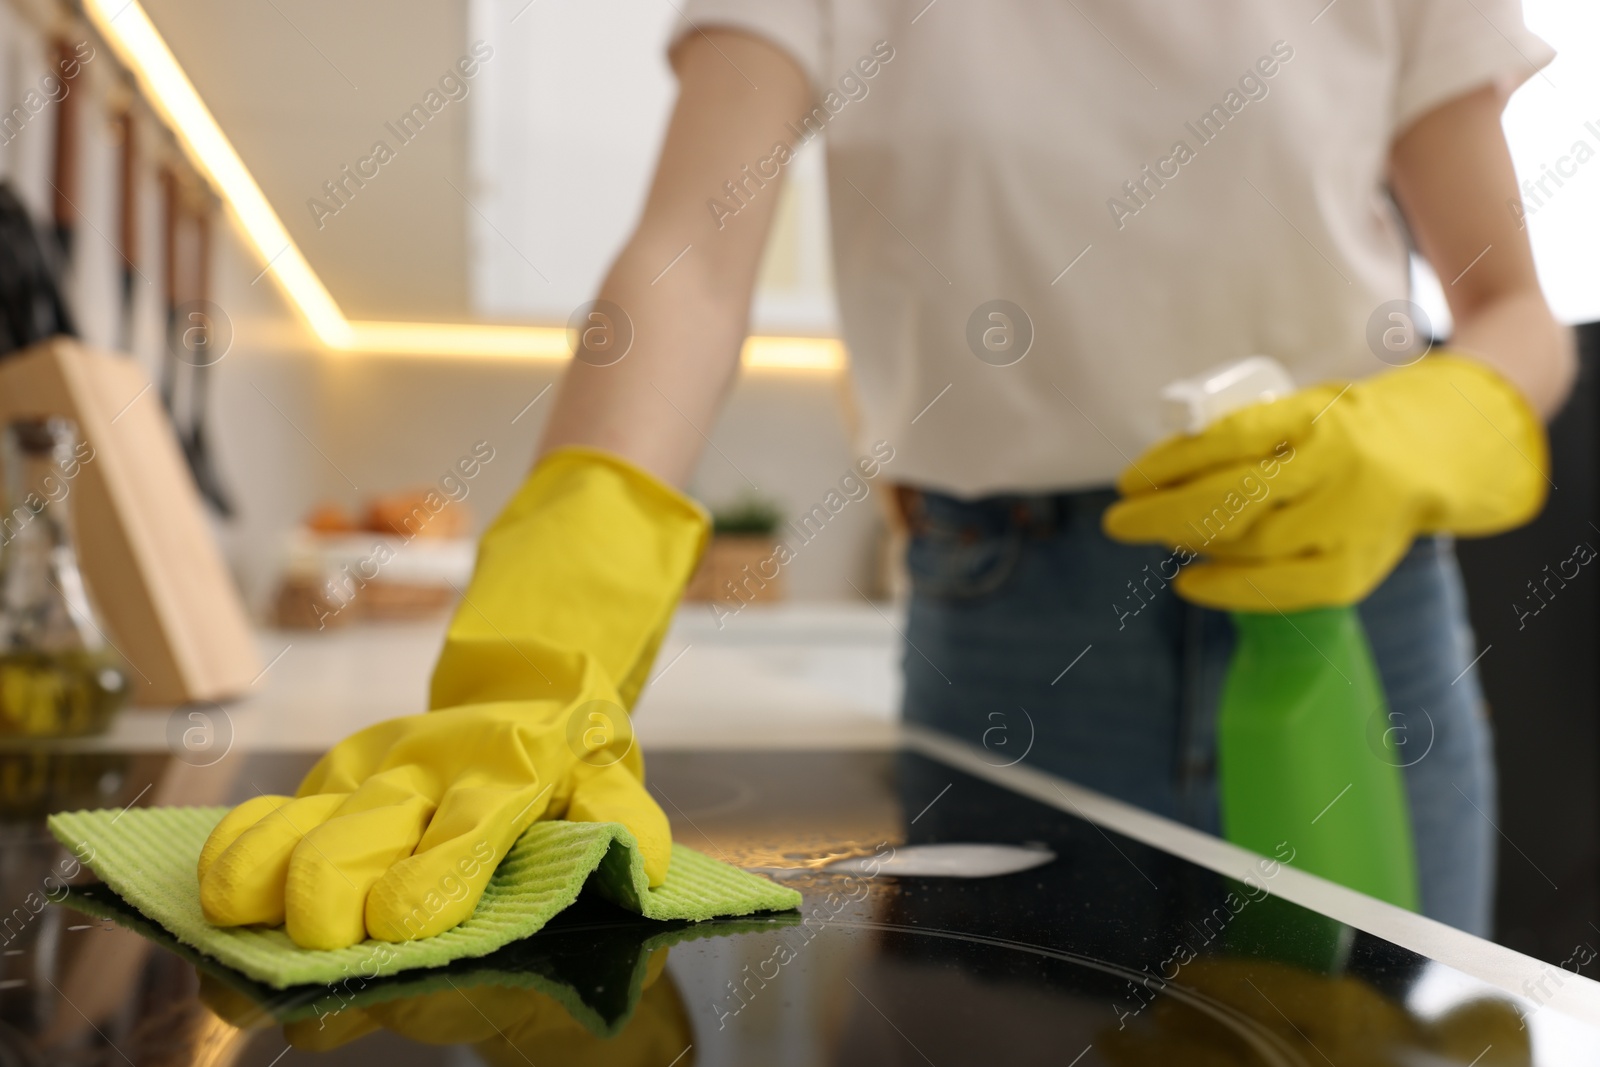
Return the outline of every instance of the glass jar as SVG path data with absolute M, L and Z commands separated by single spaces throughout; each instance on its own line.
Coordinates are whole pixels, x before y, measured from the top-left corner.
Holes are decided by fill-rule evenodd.
M 62 417 L 16 418 L 0 436 L 0 460 L 5 476 L 5 510 L 0 515 L 0 736 L 45 738 L 91 734 L 105 730 L 128 694 L 126 665 L 101 628 L 78 567 L 70 510 L 71 488 L 83 465 L 93 460 L 93 449 L 78 442 L 74 423 Z

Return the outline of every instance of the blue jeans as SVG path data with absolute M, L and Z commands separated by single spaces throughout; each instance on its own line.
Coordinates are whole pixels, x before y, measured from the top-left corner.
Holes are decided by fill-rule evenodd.
M 906 635 L 904 716 L 1003 756 L 1026 762 L 1099 791 L 1214 834 L 1219 830 L 1214 734 L 1219 695 L 1234 640 L 1228 616 L 1181 601 L 1160 577 L 1170 553 L 1163 548 L 1112 543 L 1100 530 L 1101 515 L 1115 497 L 1111 490 L 962 500 L 930 492 L 901 491 L 911 534 L 907 560 L 913 587 Z M 1490 931 L 1495 853 L 1496 787 L 1490 728 L 1476 671 L 1461 576 L 1448 538 L 1419 539 L 1391 575 L 1359 607 L 1387 697 L 1408 795 L 1424 915 L 1484 937 Z

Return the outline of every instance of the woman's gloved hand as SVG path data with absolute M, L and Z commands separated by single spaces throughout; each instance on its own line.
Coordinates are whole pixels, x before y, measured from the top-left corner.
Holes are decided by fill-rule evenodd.
M 454 618 L 432 680 L 432 712 L 390 720 L 360 731 L 329 750 L 290 798 L 261 795 L 237 807 L 215 828 L 198 861 L 202 905 L 209 920 L 220 925 L 286 923 L 289 935 L 302 947 L 339 948 L 371 937 L 393 941 L 436 935 L 470 916 L 497 864 L 526 827 L 540 817 L 624 823 L 638 839 L 652 885 L 665 879 L 670 852 L 670 826 L 643 786 L 643 764 L 625 710 L 638 693 L 682 590 L 703 548 L 708 525 L 702 511 L 684 496 L 617 458 L 590 449 L 565 449 L 546 457 L 483 538 L 473 580 Z
M 670 825 L 642 784 L 643 765 L 629 731 L 587 725 L 590 713 L 627 721 L 607 686 L 590 684 L 573 699 L 467 705 L 383 722 L 347 738 L 327 753 L 301 785 L 297 797 L 259 796 L 235 808 L 215 829 L 200 856 L 201 902 L 208 919 L 217 925 L 284 924 L 295 943 L 309 948 L 337 949 L 372 937 L 391 942 L 434 936 L 469 917 L 498 864 L 529 824 L 542 817 L 623 823 L 635 834 L 653 885 L 664 880 L 671 848 Z M 584 732 L 605 742 L 586 750 Z
M 1364 598 L 1387 576 L 1419 533 L 1489 535 L 1518 526 L 1536 515 L 1546 496 L 1548 456 L 1543 424 L 1515 387 L 1479 360 L 1445 353 L 1347 386 L 1321 385 L 1235 412 L 1197 434 L 1168 438 L 1141 455 L 1117 480 L 1124 498 L 1106 512 L 1103 529 L 1117 541 L 1162 543 L 1206 561 L 1183 569 L 1174 582 L 1178 592 L 1193 602 L 1217 609 L 1266 612 L 1351 604 Z

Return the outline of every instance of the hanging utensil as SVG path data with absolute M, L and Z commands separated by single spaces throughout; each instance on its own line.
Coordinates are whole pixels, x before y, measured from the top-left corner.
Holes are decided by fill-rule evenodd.
M 56 334 L 76 335 L 76 329 L 58 284 L 58 257 L 48 249 L 49 238 L 42 235 L 26 208 L 8 182 L 0 181 L 0 358 Z
M 163 169 L 166 331 L 166 345 L 159 388 L 198 491 L 221 517 L 231 517 L 235 510 L 212 461 L 203 425 L 207 409 L 208 367 L 224 354 L 228 345 L 218 329 L 221 312 L 206 299 L 210 261 L 208 208 L 195 208 L 188 184 L 171 166 Z
M 113 121 L 119 140 L 118 168 L 119 224 L 118 239 L 121 259 L 120 280 L 120 302 L 117 333 L 117 348 L 131 354 L 135 345 L 135 315 L 134 282 L 137 271 L 136 261 L 139 248 L 138 209 L 138 161 L 137 124 L 131 103 L 119 109 Z
M 54 104 L 54 114 L 56 123 L 51 183 L 54 191 L 52 216 L 55 236 L 63 257 L 69 262 L 72 256 L 76 223 L 80 147 L 79 128 L 79 94 L 75 91 L 81 71 L 75 45 L 64 37 L 54 42 L 55 68 L 61 72 L 64 88 L 63 94 Z
M 206 433 L 210 391 L 210 369 L 225 354 L 229 338 L 224 336 L 225 325 L 217 320 L 222 312 L 209 300 L 212 231 L 211 222 L 214 206 L 209 200 L 192 215 L 194 239 L 195 298 L 182 309 L 179 322 L 181 351 L 190 353 L 189 421 L 184 444 L 184 450 L 202 493 L 220 515 L 226 518 L 234 515 L 234 508 L 214 464 Z

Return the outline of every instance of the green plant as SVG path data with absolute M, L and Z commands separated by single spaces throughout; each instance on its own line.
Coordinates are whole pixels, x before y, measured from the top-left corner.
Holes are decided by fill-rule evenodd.
M 779 506 L 772 500 L 748 492 L 729 504 L 712 510 L 713 530 L 716 535 L 749 536 L 774 534 L 781 524 L 783 516 Z

